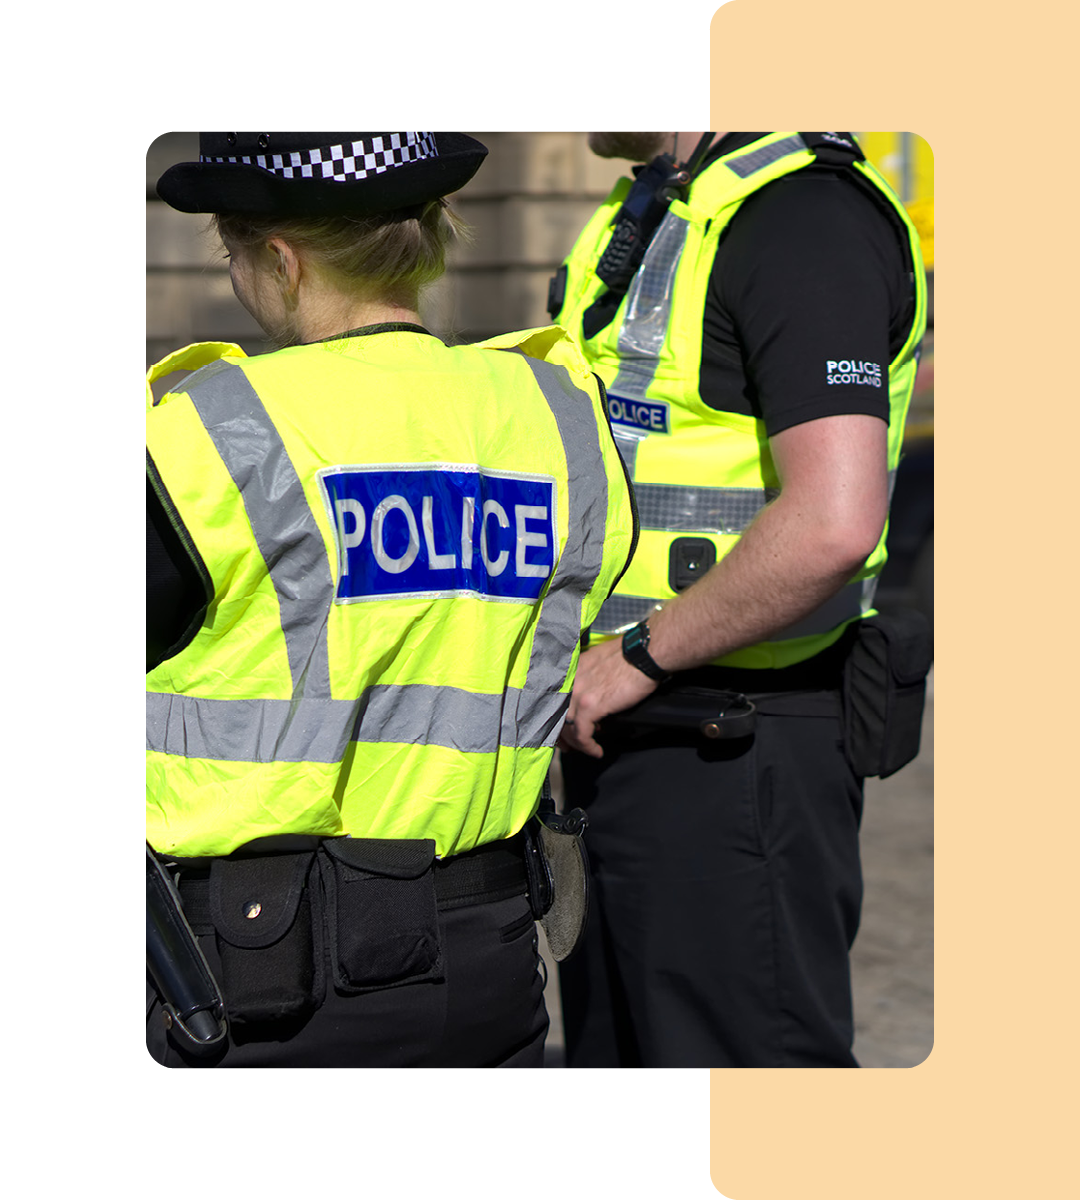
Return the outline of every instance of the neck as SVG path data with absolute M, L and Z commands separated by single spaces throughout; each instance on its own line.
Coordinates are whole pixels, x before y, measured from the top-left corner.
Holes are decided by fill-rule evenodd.
M 296 340 L 303 342 L 319 342 L 350 329 L 360 329 L 365 325 L 381 325 L 391 322 L 399 322 L 415 325 L 420 325 L 420 313 L 413 307 L 382 301 L 372 301 L 348 306 L 339 312 L 305 313 L 296 313 Z
M 693 153 L 704 134 L 703 132 L 682 132 L 673 134 L 673 153 L 679 161 L 686 162 Z M 723 137 L 724 133 L 715 133 L 709 146 L 714 145 L 718 139 Z

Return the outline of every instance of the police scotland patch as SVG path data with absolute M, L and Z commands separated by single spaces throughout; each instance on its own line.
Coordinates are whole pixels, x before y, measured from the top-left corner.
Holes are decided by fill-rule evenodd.
M 337 604 L 397 597 L 443 597 L 470 595 L 489 600 L 528 603 L 538 600 L 556 564 L 556 487 L 554 477 L 483 470 L 472 464 L 384 464 L 365 466 L 337 466 L 319 471 L 318 478 L 335 537 L 338 560 Z
M 862 360 L 845 359 L 841 360 L 826 360 L 826 381 L 828 385 L 843 384 L 854 384 L 881 388 L 883 379 L 882 367 L 879 363 Z

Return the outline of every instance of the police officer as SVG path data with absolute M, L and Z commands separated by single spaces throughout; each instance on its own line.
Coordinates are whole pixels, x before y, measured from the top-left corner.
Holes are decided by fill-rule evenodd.
M 148 997 L 148 1048 L 169 1066 L 541 1065 L 546 1023 L 523 831 L 535 812 L 566 705 L 582 627 L 592 622 L 630 556 L 634 530 L 627 480 L 608 428 L 598 382 L 560 329 L 506 335 L 476 346 L 446 346 L 419 322 L 418 293 L 441 273 L 454 222 L 443 198 L 471 179 L 487 150 L 467 135 L 432 133 L 203 133 L 199 161 L 173 165 L 157 183 L 160 197 L 179 211 L 215 213 L 236 295 L 281 349 L 250 358 L 235 344 L 201 344 L 175 353 L 148 373 L 148 529 L 147 842 L 178 888 L 184 916 L 223 998 L 227 1036 L 197 1046 L 180 1036 L 168 996 Z M 150 385 L 182 367 L 194 371 L 157 400 Z
M 617 440 L 633 477 L 642 535 L 630 568 L 600 613 L 577 677 L 563 743 L 568 802 L 587 808 L 594 889 L 586 946 L 560 970 L 569 1066 L 855 1066 L 848 956 L 862 903 L 858 839 L 863 787 L 845 732 L 841 682 L 882 566 L 890 476 L 895 470 L 924 327 L 925 284 L 917 237 L 905 211 L 849 133 L 590 134 L 594 152 L 639 163 L 636 189 L 624 178 L 584 230 L 552 285 L 551 314 L 576 335 L 606 387 Z M 648 724 L 636 706 L 656 695 L 695 699 L 694 688 L 756 707 L 752 732 L 710 741 L 696 729 Z M 615 251 L 634 245 L 648 247 L 628 281 L 609 268 Z

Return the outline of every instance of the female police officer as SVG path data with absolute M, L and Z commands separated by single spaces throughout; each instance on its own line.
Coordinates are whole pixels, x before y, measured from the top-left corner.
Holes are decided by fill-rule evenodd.
M 184 912 L 223 994 L 229 1033 L 200 1055 L 178 1035 L 175 1010 L 158 996 L 148 1011 L 148 1047 L 167 1065 L 540 1065 L 547 1023 L 522 846 L 567 704 L 581 629 L 591 622 L 630 556 L 634 525 L 625 477 L 604 416 L 601 388 L 559 329 L 512 334 L 475 346 L 446 346 L 419 324 L 418 290 L 440 274 L 451 227 L 443 197 L 466 183 L 487 151 L 461 133 L 200 134 L 200 162 L 173 165 L 158 182 L 159 196 L 180 211 L 216 213 L 236 295 L 281 349 L 251 358 L 231 344 L 203 344 L 172 355 L 148 374 L 148 519 L 147 842 L 178 884 Z M 149 393 L 155 378 L 183 367 L 200 368 L 156 402 Z

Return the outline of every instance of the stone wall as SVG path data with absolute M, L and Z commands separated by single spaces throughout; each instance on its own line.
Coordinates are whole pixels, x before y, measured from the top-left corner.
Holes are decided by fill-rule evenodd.
M 473 231 L 472 243 L 454 250 L 446 277 L 429 291 L 422 306 L 422 320 L 438 335 L 449 341 L 472 341 L 513 329 L 545 324 L 548 281 L 581 227 L 628 164 L 601 160 L 589 153 L 582 133 L 477 133 L 490 152 L 479 174 L 451 201 Z M 171 163 L 198 158 L 198 135 L 172 132 L 156 139 L 147 154 L 147 364 L 180 346 L 198 340 L 236 340 L 251 354 L 266 349 L 260 330 L 232 295 L 226 262 L 205 217 L 176 212 L 157 199 L 153 184 Z

